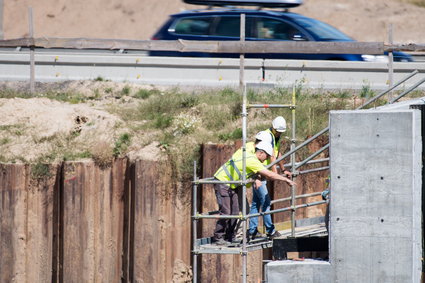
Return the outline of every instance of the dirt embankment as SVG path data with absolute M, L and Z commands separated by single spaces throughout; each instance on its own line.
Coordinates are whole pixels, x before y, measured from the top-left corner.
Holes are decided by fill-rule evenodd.
M 137 101 L 131 96 L 133 91 L 153 89 L 151 86 L 133 85 L 126 83 L 120 83 L 89 81 L 75 81 L 55 84 L 39 85 L 38 90 L 42 93 L 37 97 L 29 98 L 21 96 L 8 98 L 0 98 L 0 112 L 3 117 L 0 122 L 0 162 L 26 163 L 31 162 L 56 162 L 64 160 L 77 160 L 87 158 L 93 158 L 100 165 L 108 165 L 114 156 L 126 155 L 132 159 L 136 159 L 143 155 L 144 160 L 158 160 L 161 151 L 157 142 L 152 143 L 149 137 L 152 133 L 137 131 L 137 136 L 133 130 L 115 111 L 123 111 L 131 105 L 137 105 Z M 19 90 L 26 83 L 4 83 L 0 88 L 11 90 L 15 89 Z M 63 101 L 49 98 L 49 94 L 60 90 L 64 92 L 55 95 L 63 95 Z
M 79 0 L 68 1 L 62 0 L 12 0 L 4 2 L 4 35 L 7 39 L 28 36 L 28 7 L 33 7 L 34 29 L 36 37 L 82 37 L 105 38 L 140 39 L 149 39 L 158 28 L 162 25 L 169 15 L 187 9 L 197 9 L 205 7 L 184 4 L 182 0 L 164 0 L 160 1 L 142 0 L 107 0 L 93 0 L 89 1 Z M 405 43 L 425 43 L 425 35 L 421 27 L 425 26 L 425 8 L 410 3 L 411 0 L 354 0 L 337 2 L 329 0 L 305 0 L 305 4 L 291 11 L 324 21 L 340 29 L 355 39 L 361 41 L 388 41 L 388 28 L 390 24 L 394 24 L 394 42 Z

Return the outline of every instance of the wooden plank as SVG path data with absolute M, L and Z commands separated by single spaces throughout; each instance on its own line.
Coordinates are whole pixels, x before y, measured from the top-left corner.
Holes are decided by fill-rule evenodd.
M 406 44 L 385 44 L 384 47 L 384 51 L 388 51 L 386 52 L 393 51 L 407 51 L 416 52 L 425 51 L 425 44 L 421 43 L 417 44 L 413 43 L 410 43 Z
M 109 39 L 85 38 L 20 38 L 16 39 L 0 40 L 0 47 L 24 47 L 57 48 L 86 49 L 104 49 L 117 50 L 121 49 L 130 50 L 155 50 L 170 51 L 193 52 L 230 53 L 306 53 L 319 54 L 323 53 L 342 54 L 346 53 L 355 54 L 382 54 L 391 51 L 405 51 L 418 52 L 425 51 L 425 44 L 421 43 L 395 44 L 385 44 L 382 42 L 319 42 L 297 41 L 245 41 L 243 44 L 239 41 L 199 41 L 179 40 L 175 41 L 143 40 Z
M 130 50 L 151 50 L 170 51 L 193 52 L 226 53 L 302 53 L 321 54 L 325 53 L 340 54 L 348 53 L 351 54 L 384 54 L 384 43 L 380 42 L 319 42 L 297 41 L 246 41 L 241 43 L 240 41 L 199 41 L 179 40 L 175 41 L 143 40 L 107 39 L 85 38 L 22 38 L 20 39 L 0 40 L 0 47 L 16 47 L 20 46 L 24 47 L 59 48 L 88 49 L 109 49 L 117 50 L 121 49 Z M 425 45 L 414 45 L 410 44 L 405 46 L 399 45 L 395 47 L 402 51 L 404 47 L 410 50 L 421 51 L 425 51 Z M 387 45 L 386 48 L 394 48 Z
M 117 282 L 121 280 L 123 241 L 124 190 L 125 164 L 124 160 L 118 160 L 113 163 L 112 168 L 101 169 L 92 162 L 65 162 L 64 171 L 62 219 L 63 232 L 62 239 L 62 247 L 63 251 L 61 277 L 66 282 Z

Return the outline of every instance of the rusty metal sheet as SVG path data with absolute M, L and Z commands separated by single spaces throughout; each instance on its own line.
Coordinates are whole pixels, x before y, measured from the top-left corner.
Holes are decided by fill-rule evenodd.
M 63 182 L 61 216 L 62 228 L 62 250 L 60 279 L 71 282 L 119 282 L 121 278 L 123 242 L 124 190 L 124 184 L 126 161 L 118 160 L 113 163 L 111 168 L 103 169 L 95 166 L 94 162 L 65 162 L 63 172 Z
M 132 282 L 171 282 L 174 276 L 188 276 L 190 272 L 191 246 L 191 212 L 190 197 L 189 203 L 185 203 L 185 199 L 183 191 L 191 196 L 191 183 L 186 184 L 187 187 L 182 187 L 184 184 L 178 182 L 173 174 L 173 171 L 168 162 L 159 161 L 138 160 L 135 165 L 134 208 L 134 238 L 133 247 L 134 253 Z M 186 277 L 189 281 L 191 277 Z
M 49 282 L 52 277 L 53 208 L 55 204 L 54 196 L 56 173 L 56 166 L 46 166 L 46 175 L 35 179 L 31 177 L 31 170 L 29 165 L 0 164 L 0 216 L 0 282 Z

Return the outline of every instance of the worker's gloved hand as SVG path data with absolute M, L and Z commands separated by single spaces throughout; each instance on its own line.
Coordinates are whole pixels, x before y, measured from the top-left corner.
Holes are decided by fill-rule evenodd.
M 329 196 L 329 189 L 325 189 L 321 194 L 323 200 L 328 200 Z

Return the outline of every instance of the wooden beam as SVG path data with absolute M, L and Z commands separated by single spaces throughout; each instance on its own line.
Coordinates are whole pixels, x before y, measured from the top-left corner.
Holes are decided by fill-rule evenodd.
M 381 42 L 321 42 L 299 41 L 246 41 L 242 43 L 239 41 L 199 41 L 179 40 L 175 41 L 143 40 L 107 39 L 83 38 L 18 38 L 20 39 L 0 40 L 0 47 L 28 47 L 51 48 L 87 49 L 132 50 L 146 50 L 192 52 L 225 53 L 296 53 L 323 54 L 327 53 L 334 54 L 382 54 L 386 51 L 425 51 L 425 44 L 385 44 Z
M 425 51 L 425 44 L 421 43 L 417 44 L 413 43 L 410 43 L 406 44 L 385 44 L 384 46 L 384 50 L 387 51 L 401 51 L 420 52 Z

